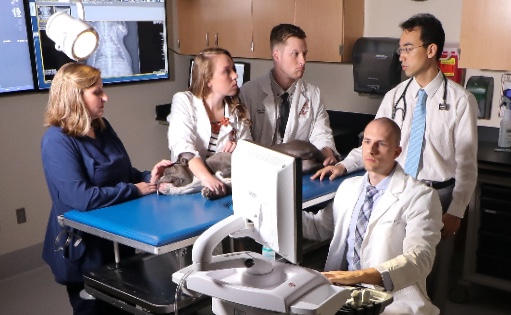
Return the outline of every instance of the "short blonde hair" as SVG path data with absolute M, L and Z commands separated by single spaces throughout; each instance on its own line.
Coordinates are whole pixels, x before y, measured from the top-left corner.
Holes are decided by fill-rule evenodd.
M 87 65 L 74 62 L 70 62 L 61 67 L 53 78 L 49 93 L 49 98 L 46 109 L 44 125 L 61 127 L 64 133 L 71 136 L 84 136 L 89 132 L 91 127 L 101 130 L 105 129 L 105 124 L 101 117 L 92 121 L 83 98 L 83 91 L 97 83 L 101 78 L 101 74 L 100 70 Z

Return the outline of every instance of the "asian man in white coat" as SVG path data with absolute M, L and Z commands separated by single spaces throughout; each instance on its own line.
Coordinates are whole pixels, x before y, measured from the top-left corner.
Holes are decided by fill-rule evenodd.
M 426 290 L 426 278 L 432 268 L 435 256 L 435 248 L 440 240 L 440 231 L 442 227 L 442 209 L 437 192 L 406 174 L 395 160 L 401 153 L 400 140 L 400 128 L 389 118 L 380 118 L 369 123 L 364 132 L 362 147 L 363 162 L 367 173 L 363 176 L 347 179 L 340 185 L 332 204 L 315 214 L 303 212 L 303 231 L 306 238 L 320 240 L 332 238 L 324 274 L 332 282 L 344 285 L 363 284 L 379 286 L 392 293 L 395 300 L 385 309 L 384 314 L 439 314 L 439 309 L 431 303 Z M 366 195 L 368 190 L 374 191 L 371 198 Z

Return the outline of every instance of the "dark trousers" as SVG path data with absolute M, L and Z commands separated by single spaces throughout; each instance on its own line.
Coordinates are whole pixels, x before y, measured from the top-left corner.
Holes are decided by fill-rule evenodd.
M 92 299 L 92 300 L 80 298 L 80 293 L 84 288 L 84 283 L 74 283 L 66 285 L 70 303 L 73 309 L 73 315 L 125 315 L 130 314 L 120 309 L 101 300 L 97 299 Z
M 433 267 L 431 272 L 427 278 L 427 289 L 428 295 L 432 301 L 433 304 L 439 308 L 441 314 L 445 313 L 445 306 L 448 298 L 450 282 L 449 281 L 449 268 L 454 246 L 454 235 L 451 235 L 440 241 L 436 248 L 436 254 Z M 438 190 L 437 191 L 439 195 L 443 211 L 444 214 L 450 205 L 452 198 L 452 192 L 454 185 Z

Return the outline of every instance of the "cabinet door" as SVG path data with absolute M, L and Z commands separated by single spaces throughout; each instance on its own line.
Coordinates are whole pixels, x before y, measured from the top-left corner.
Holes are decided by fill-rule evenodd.
M 511 51 L 511 42 L 509 39 L 509 30 L 511 30 L 511 1 L 507 0 L 463 0 L 460 42 L 461 53 L 460 54 L 460 67 L 467 68 L 499 70 L 511 70 L 511 60 L 509 52 Z
M 253 49 L 247 57 L 256 58 L 262 58 L 271 59 L 270 38 L 271 29 L 278 24 L 286 23 L 293 24 L 294 22 L 294 4 L 295 0 L 252 0 L 252 31 Z
M 344 62 L 351 61 L 352 47 L 357 38 L 363 36 L 364 12 L 364 0 L 295 0 L 295 24 L 301 27 L 307 33 L 307 42 L 309 51 L 307 59 L 309 61 Z
M 250 20 L 251 12 L 251 0 L 177 0 L 179 37 L 180 45 L 179 49 L 182 54 L 189 54 L 194 55 L 204 48 L 217 46 L 229 50 L 233 56 L 241 56 L 245 55 L 250 51 L 251 37 L 251 24 Z

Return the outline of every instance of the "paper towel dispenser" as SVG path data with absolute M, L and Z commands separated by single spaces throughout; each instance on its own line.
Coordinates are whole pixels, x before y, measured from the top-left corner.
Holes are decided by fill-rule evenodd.
M 399 56 L 396 51 L 399 46 L 399 38 L 375 37 L 361 37 L 355 43 L 353 49 L 353 63 L 354 91 L 360 93 L 383 95 L 401 82 L 402 71 Z
M 490 119 L 494 85 L 494 81 L 493 77 L 477 76 L 472 76 L 467 82 L 466 89 L 474 95 L 477 101 L 478 105 L 478 119 Z

